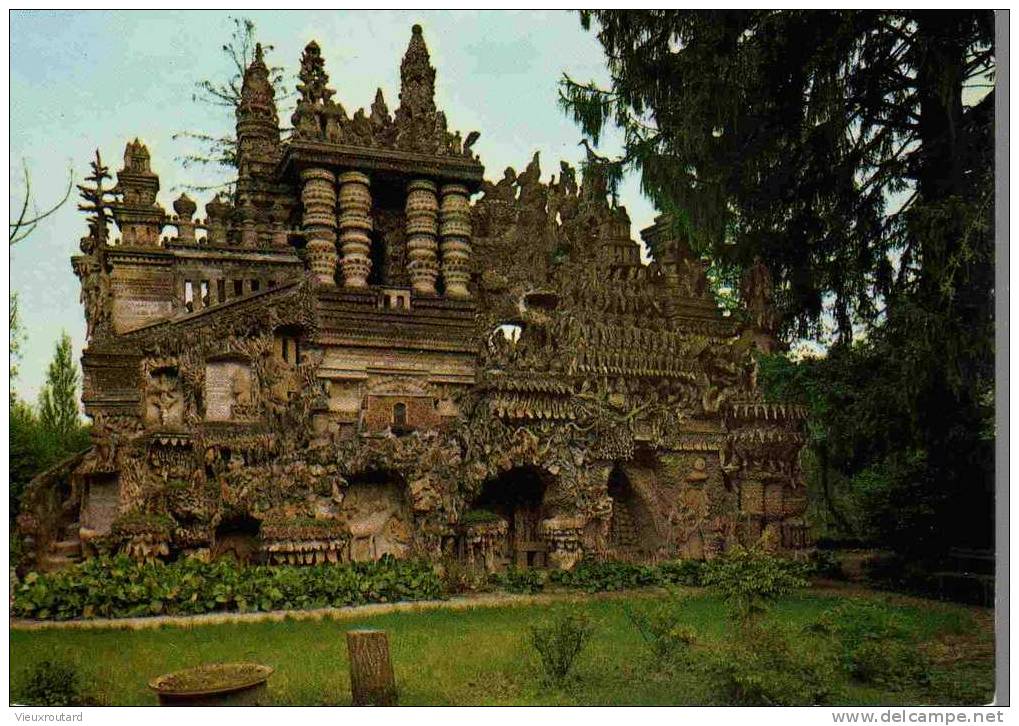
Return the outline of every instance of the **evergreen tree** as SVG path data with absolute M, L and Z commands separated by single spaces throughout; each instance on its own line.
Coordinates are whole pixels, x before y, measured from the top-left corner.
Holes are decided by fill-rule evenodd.
M 859 490 L 870 490 L 868 515 L 875 531 L 896 547 L 932 552 L 955 543 L 989 545 L 993 504 L 993 228 L 994 15 L 989 11 L 597 11 L 580 13 L 585 28 L 594 27 L 608 59 L 611 88 L 562 79 L 561 102 L 595 144 L 608 123 L 623 129 L 626 150 L 614 163 L 615 179 L 626 169 L 639 170 L 644 191 L 733 288 L 756 257 L 770 268 L 786 337 L 807 336 L 831 343 L 823 328 L 831 323 L 838 335 L 825 360 L 794 375 L 778 366 L 813 404 L 812 436 L 823 464 Z
M 48 368 L 46 382 L 40 394 L 39 405 L 39 417 L 43 429 L 61 438 L 67 439 L 81 427 L 78 400 L 78 390 L 79 376 L 77 363 L 73 359 L 71 339 L 67 333 L 63 332 L 56 346 L 54 356 Z

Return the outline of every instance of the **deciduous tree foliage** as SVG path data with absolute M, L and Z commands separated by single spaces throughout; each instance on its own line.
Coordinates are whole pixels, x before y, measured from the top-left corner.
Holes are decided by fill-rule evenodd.
M 989 11 L 755 11 L 583 11 L 583 25 L 596 31 L 607 57 L 612 84 L 605 89 L 563 78 L 561 103 L 595 144 L 609 123 L 624 133 L 625 149 L 614 168 L 640 170 L 643 190 L 731 283 L 759 256 L 771 269 L 786 337 L 809 336 L 830 343 L 822 328 L 833 324 L 837 337 L 826 358 L 797 372 L 777 365 L 772 371 L 814 405 L 813 434 L 824 464 L 852 481 L 865 476 L 883 495 L 870 500 L 872 518 L 897 532 L 896 546 L 935 549 L 959 542 L 988 544 L 991 535 L 993 354 L 993 127 L 994 17 Z M 896 519 L 895 508 L 908 505 L 915 516 Z
M 211 107 L 229 109 L 229 130 L 219 135 L 203 131 L 184 131 L 176 133 L 173 138 L 195 142 L 199 148 L 178 158 L 185 168 L 200 167 L 216 167 L 233 173 L 236 168 L 236 136 L 233 132 L 234 115 L 239 105 L 245 70 L 254 60 L 257 42 L 256 25 L 251 19 L 232 17 L 231 22 L 234 28 L 229 41 L 222 45 L 221 50 L 231 69 L 231 74 L 227 81 L 206 79 L 196 84 L 192 100 Z M 274 89 L 277 102 L 287 98 L 291 93 L 284 87 L 284 72 L 282 67 L 270 66 L 269 77 Z M 198 191 L 228 187 L 234 182 L 230 180 L 221 184 L 190 187 Z M 263 50 L 271 51 L 274 46 L 263 44 Z

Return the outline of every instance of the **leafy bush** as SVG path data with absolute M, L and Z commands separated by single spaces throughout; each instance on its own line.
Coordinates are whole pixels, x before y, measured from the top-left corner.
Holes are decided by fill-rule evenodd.
M 531 627 L 530 643 L 538 653 L 546 682 L 555 685 L 563 682 L 572 670 L 578 657 L 586 645 L 593 631 L 593 627 L 584 615 L 562 614 L 544 624 Z
M 810 553 L 809 560 L 809 566 L 813 574 L 822 577 L 834 579 L 843 579 L 845 575 L 842 569 L 842 565 L 836 553 L 830 550 L 816 549 Z
M 707 563 L 702 560 L 685 559 L 661 563 L 656 567 L 662 583 L 667 584 L 691 586 L 701 586 Z
M 899 611 L 869 600 L 850 600 L 824 612 L 811 627 L 814 631 L 834 637 L 839 646 L 843 668 L 854 678 L 862 682 L 875 684 L 893 690 L 899 690 L 911 684 L 921 684 L 930 681 L 930 668 L 927 659 L 918 648 L 918 634 L 914 626 L 907 623 Z
M 675 601 L 644 607 L 625 606 L 624 611 L 628 620 L 638 631 L 654 663 L 662 669 L 679 661 L 689 653 L 691 647 L 696 641 L 696 635 L 693 629 L 680 623 L 680 612 Z
M 29 573 L 17 589 L 13 608 L 15 616 L 59 620 L 96 617 L 128 617 L 161 614 L 193 614 L 220 611 L 265 611 L 281 609 L 300 609 L 437 598 L 443 594 L 442 584 L 429 563 L 396 560 L 388 556 L 377 562 L 301 567 L 275 566 L 245 566 L 228 559 L 207 563 L 192 558 L 171 563 L 140 563 L 123 556 L 94 558 L 72 568 L 43 575 Z
M 82 682 L 77 670 L 72 664 L 60 661 L 45 660 L 35 664 L 28 672 L 22 687 L 19 701 L 27 705 L 60 707 L 85 705 L 90 700 L 85 694 Z
M 520 569 L 511 566 L 503 573 L 498 573 L 491 576 L 490 581 L 494 587 L 508 592 L 533 594 L 543 590 L 545 583 L 545 572 L 534 569 Z
M 707 562 L 702 580 L 704 584 L 719 593 L 736 620 L 746 623 L 766 612 L 774 601 L 808 584 L 804 578 L 805 568 L 803 563 L 775 557 L 757 549 L 749 549 L 737 546 L 729 550 L 721 557 Z
M 492 524 L 504 521 L 502 517 L 491 511 L 482 509 L 466 511 L 459 519 L 460 525 L 485 524 Z
M 849 659 L 849 674 L 858 681 L 879 686 L 888 690 L 897 691 L 912 685 L 927 685 L 930 680 L 930 665 L 927 658 L 914 643 L 893 640 L 885 642 L 869 640 L 860 644 L 847 654 Z
M 661 575 L 655 567 L 625 562 L 613 561 L 584 560 L 571 571 L 552 571 L 549 576 L 549 581 L 565 587 L 584 590 L 589 592 L 612 591 L 659 585 L 663 583 Z
M 813 647 L 811 642 L 793 636 L 778 626 L 767 624 L 753 624 L 740 629 L 709 657 L 707 667 L 709 676 L 721 702 L 727 705 L 758 706 L 780 706 L 817 705 L 831 703 L 838 694 L 839 675 L 837 664 L 824 649 Z

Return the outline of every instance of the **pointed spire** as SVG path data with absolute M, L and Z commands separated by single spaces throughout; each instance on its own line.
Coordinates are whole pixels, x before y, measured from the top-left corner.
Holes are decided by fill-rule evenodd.
M 370 117 L 374 125 L 381 126 L 391 122 L 388 108 L 384 98 L 382 89 L 378 88 L 375 98 L 370 109 L 371 113 Z
M 412 27 L 412 36 L 401 64 L 401 77 L 400 110 L 412 117 L 434 114 L 436 109 L 434 101 L 435 79 L 435 69 L 431 66 L 429 53 L 424 40 L 421 26 L 416 24 Z
M 328 87 L 329 77 L 325 70 L 324 63 L 320 48 L 316 41 L 312 40 L 305 48 L 302 55 L 299 76 L 300 82 L 296 88 L 301 95 L 301 101 L 312 104 L 328 103 L 335 92 Z
M 271 122 L 278 132 L 278 116 L 275 101 L 275 92 L 270 79 L 269 68 L 265 65 L 262 45 L 258 43 L 255 50 L 255 58 L 245 70 L 236 115 L 239 124 L 244 120 L 258 119 Z
M 244 198 L 251 189 L 251 180 L 256 177 L 263 179 L 268 177 L 279 157 L 280 129 L 274 89 L 270 77 L 270 71 L 265 63 L 262 45 L 258 43 L 255 48 L 254 58 L 245 70 L 238 104 L 236 110 L 236 163 L 238 171 L 237 195 Z

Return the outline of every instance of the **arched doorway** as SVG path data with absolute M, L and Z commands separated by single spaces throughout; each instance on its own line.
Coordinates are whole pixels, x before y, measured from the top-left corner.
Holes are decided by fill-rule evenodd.
M 612 501 L 612 514 L 609 525 L 608 543 L 610 549 L 615 556 L 627 559 L 640 559 L 658 549 L 660 540 L 651 512 L 644 498 L 637 492 L 622 465 L 618 462 L 611 471 L 608 482 L 608 493 Z
M 504 564 L 521 568 L 546 566 L 547 546 L 540 533 L 540 522 L 549 514 L 545 511 L 544 500 L 552 475 L 534 466 L 520 466 L 511 469 L 485 482 L 479 496 L 473 504 L 473 509 L 490 511 L 506 521 L 507 529 L 502 555 Z
M 213 559 L 231 557 L 242 563 L 253 563 L 261 560 L 260 522 L 250 516 L 241 514 L 224 518 L 216 527 L 211 554 Z
M 375 561 L 388 554 L 399 559 L 410 554 L 413 539 L 411 510 L 405 482 L 401 476 L 394 472 L 376 470 L 350 478 L 340 506 L 340 516 L 346 522 L 351 537 L 349 554 L 351 561 Z

